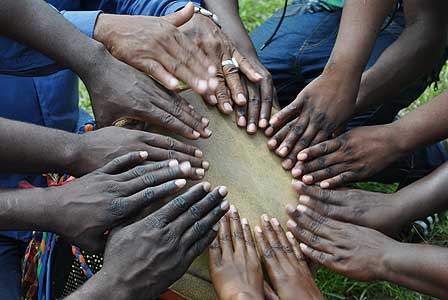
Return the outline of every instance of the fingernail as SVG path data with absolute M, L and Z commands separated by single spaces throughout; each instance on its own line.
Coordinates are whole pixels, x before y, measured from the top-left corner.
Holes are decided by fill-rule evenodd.
M 291 204 L 287 204 L 286 209 L 288 213 L 294 213 L 295 211 L 295 207 Z
M 179 85 L 179 81 L 176 79 L 172 78 L 171 80 L 170 78 L 169 84 L 171 89 L 177 88 Z
M 194 110 L 194 106 L 193 106 L 190 104 L 188 105 L 190 109 Z
M 177 187 L 180 188 L 185 186 L 186 184 L 186 180 L 184 179 L 179 179 L 174 182 Z
M 189 172 L 191 168 L 191 163 L 189 162 L 183 162 L 180 164 L 180 168 L 183 173 L 189 173 Z
M 217 79 L 213 78 L 209 80 L 209 86 L 211 90 L 215 91 L 217 88 L 219 84 L 219 81 Z
M 223 106 L 226 111 L 228 112 L 232 112 L 233 110 L 232 106 L 228 103 L 226 101 Z
M 269 216 L 266 214 L 264 214 L 263 213 L 262 218 L 265 222 L 269 222 Z
M 212 229 L 216 232 L 218 232 L 219 228 L 219 224 L 218 223 L 214 225 L 213 225 Z
M 193 137 L 197 139 L 198 138 L 200 137 L 200 133 L 196 131 L 193 131 Z
M 195 157 L 202 158 L 203 156 L 203 152 L 200 150 L 195 150 Z
M 202 163 L 202 167 L 206 170 L 208 170 L 210 166 L 210 163 L 207 161 L 203 161 Z
M 258 80 L 262 80 L 264 78 L 261 74 L 257 73 L 254 73 L 254 78 L 255 76 Z
M 310 202 L 310 197 L 306 195 L 302 195 L 300 196 L 299 197 L 299 202 L 308 203 Z
M 145 159 L 147 159 L 149 155 L 147 151 L 140 151 L 139 154 L 140 158 Z
M 247 132 L 251 133 L 255 133 L 257 130 L 256 125 L 252 123 L 250 124 L 249 125 L 247 129 Z
M 303 205 L 299 204 L 297 207 L 297 210 L 302 213 L 305 213 L 307 211 L 307 207 Z
M 205 175 L 205 171 L 206 170 L 202 169 L 198 168 L 200 169 L 196 169 L 196 175 L 201 176 L 199 177 L 203 177 Z
M 326 181 L 324 181 L 320 183 L 320 187 L 324 189 L 328 188 L 330 187 L 330 183 Z
M 228 190 L 227 187 L 223 186 L 222 186 L 218 189 L 218 193 L 222 196 L 224 197 L 225 196 L 228 194 Z
M 265 130 L 265 135 L 270 136 L 273 134 L 274 130 L 272 127 L 270 127 Z
M 282 167 L 285 169 L 290 169 L 293 165 L 293 164 L 292 160 L 288 159 L 286 161 L 285 159 L 282 163 Z
M 246 118 L 242 116 L 238 118 L 238 122 L 237 123 L 239 127 L 245 127 L 246 125 Z
M 262 232 L 261 228 L 257 225 L 256 227 L 255 225 L 255 231 L 258 233 L 262 233 Z
M 309 157 L 308 156 L 306 153 L 300 153 L 297 155 L 297 159 L 300 160 L 304 161 L 305 160 Z
M 201 120 L 202 124 L 204 124 L 206 126 L 211 122 L 206 118 L 204 116 Z
M 280 225 L 278 220 L 275 218 L 274 217 L 271 221 L 272 225 L 276 227 L 278 227 Z
M 216 105 L 218 103 L 217 99 L 215 95 L 210 95 L 209 98 L 212 105 Z
M 310 184 L 312 183 L 314 179 L 312 175 L 306 175 L 302 177 L 303 182 L 308 183 L 306 184 Z
M 237 99 L 238 97 L 239 103 L 240 101 L 239 105 L 244 105 L 248 102 L 247 101 L 246 97 L 242 94 L 238 94 Z
M 232 213 L 236 213 L 237 211 L 236 207 L 233 205 L 231 205 L 230 208 L 230 212 Z
M 294 240 L 294 238 L 293 234 L 289 231 L 288 232 L 287 230 L 286 235 L 289 240 Z
M 288 228 L 289 227 L 293 227 L 291 228 L 297 227 L 297 223 L 294 221 L 290 219 L 287 221 Z
M 294 177 L 298 177 L 302 174 L 302 170 L 298 168 L 294 168 L 292 171 L 293 178 Z
M 210 191 L 211 187 L 211 184 L 208 182 L 204 182 L 203 185 L 203 190 L 206 192 Z
M 283 147 L 277 152 L 282 156 L 286 156 L 288 152 L 288 148 L 287 147 Z
M 274 149 L 277 145 L 277 141 L 274 139 L 272 139 L 268 141 L 268 146 L 272 149 Z
M 180 164 L 179 163 L 177 160 L 171 160 L 168 165 L 170 166 L 168 167 L 174 168 L 172 167 L 176 167 Z
M 208 86 L 207 81 L 203 80 L 199 80 L 198 82 L 198 86 L 197 86 L 199 91 L 203 92 L 206 91 Z
M 265 119 L 261 119 L 259 122 L 259 127 L 262 128 L 266 128 L 268 125 L 268 121 Z
M 249 224 L 248 220 L 245 218 L 244 217 L 241 221 L 242 225 L 246 226 L 247 225 Z
M 229 205 L 230 205 L 228 201 L 226 200 L 222 202 L 220 206 L 221 210 L 227 211 L 229 209 Z
M 210 137 L 212 133 L 212 131 L 207 128 L 204 130 L 204 131 L 206 135 L 206 137 Z
M 278 122 L 278 118 L 277 117 L 273 117 L 269 122 L 270 125 L 274 125 Z
M 301 249 L 301 250 L 305 252 L 306 251 L 309 249 L 308 246 L 302 243 L 300 243 L 299 246 Z
M 216 74 L 217 70 L 215 66 L 210 66 L 209 65 L 208 70 L 209 75 L 213 75 L 212 76 Z

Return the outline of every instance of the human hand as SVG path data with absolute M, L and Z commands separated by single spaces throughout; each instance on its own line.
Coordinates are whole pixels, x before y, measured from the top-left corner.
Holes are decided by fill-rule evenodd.
M 291 169 L 297 161 L 297 154 L 304 149 L 317 144 L 330 138 L 334 131 L 351 117 L 354 110 L 359 85 L 357 85 L 353 82 L 346 83 L 341 81 L 341 75 L 330 71 L 324 73 L 309 84 L 302 90 L 294 101 L 272 117 L 270 121 L 270 126 L 264 133 L 271 138 L 268 142 L 268 147 L 272 150 L 279 156 L 283 158 L 282 166 L 286 169 Z
M 324 299 L 316 284 L 307 263 L 304 258 L 299 248 L 299 244 L 289 232 L 287 236 L 276 218 L 269 220 L 268 215 L 263 215 L 261 219 L 261 227 L 255 226 L 255 235 L 258 247 L 262 255 L 262 259 L 277 295 L 283 300 L 306 299 Z
M 245 218 L 240 223 L 240 218 L 236 208 L 232 205 L 229 212 L 221 220 L 218 235 L 212 244 L 209 249 L 209 268 L 212 281 L 219 299 L 222 300 L 253 299 L 264 299 L 263 282 L 263 274 L 253 240 L 250 226 Z
M 155 125 L 169 130 L 190 139 L 197 139 L 201 137 L 210 137 L 211 131 L 207 128 L 210 121 L 201 116 L 190 106 L 186 100 L 172 92 L 165 89 L 156 83 L 143 73 L 117 60 L 110 55 L 106 54 L 101 59 L 96 67 L 91 69 L 89 76 L 85 76 L 84 80 L 92 101 L 93 110 L 97 122 L 100 127 L 110 126 L 120 120 L 127 119 L 133 119 L 143 121 L 151 125 Z
M 78 141 L 73 150 L 75 159 L 69 168 L 71 175 L 80 176 L 88 173 L 104 165 L 113 159 L 126 153 L 134 151 L 144 151 L 148 152 L 150 161 L 159 161 L 170 160 L 187 161 L 191 163 L 197 173 L 192 179 L 202 179 L 205 171 L 209 168 L 209 162 L 203 160 L 203 153 L 198 148 L 188 145 L 166 136 L 135 130 L 126 129 L 117 127 L 108 127 L 77 136 Z
M 403 154 L 396 142 L 396 137 L 394 132 L 390 129 L 389 125 L 381 125 L 379 126 L 372 126 L 355 128 L 340 136 L 331 140 L 323 142 L 302 151 L 297 156 L 298 162 L 292 171 L 292 175 L 296 178 L 301 177 L 303 182 L 307 184 L 311 184 L 319 182 L 322 188 L 331 188 L 366 179 L 384 169 Z
M 227 195 L 227 188 L 222 186 L 210 191 L 210 183 L 202 183 L 193 187 L 185 193 L 172 200 L 164 206 L 136 223 L 112 231 L 107 242 L 104 258 L 104 265 L 99 275 L 106 278 L 113 288 L 112 299 L 151 299 L 158 296 L 185 273 L 195 258 L 201 254 L 210 244 L 216 236 L 218 229 L 217 223 L 229 208 L 229 202 L 222 199 Z
M 287 223 L 287 227 L 296 238 L 301 241 L 300 247 L 304 255 L 308 257 L 312 260 L 336 272 L 353 279 L 364 281 L 371 281 L 382 280 L 385 268 L 385 257 L 397 250 L 398 242 L 386 236 L 379 232 L 369 228 L 333 220 L 318 213 L 300 204 L 296 210 L 293 206 L 289 205 L 286 209 L 290 219 Z
M 251 81 L 258 82 L 264 78 L 254 68 L 252 64 L 244 57 L 240 54 L 231 41 L 219 27 L 209 18 L 200 14 L 195 14 L 192 19 L 180 28 L 181 30 L 203 50 L 211 62 L 216 66 L 218 79 L 219 83 L 215 93 L 204 96 L 205 101 L 211 105 L 217 105 L 220 111 L 226 114 L 231 114 L 233 111 L 232 105 L 235 103 L 240 106 L 245 106 L 247 103 L 246 94 L 240 76 L 240 71 Z M 239 69 L 233 65 L 222 66 L 222 62 L 230 59 L 235 58 L 239 65 Z
M 194 14 L 194 5 L 190 2 L 182 10 L 164 17 L 138 16 L 105 14 L 100 14 L 95 27 L 94 38 L 103 43 L 113 56 L 122 61 L 157 79 L 166 87 L 172 90 L 180 89 L 179 78 L 199 94 L 209 94 L 215 91 L 218 84 L 216 76 L 216 68 L 210 61 L 201 49 L 194 44 L 188 37 L 176 28 L 188 22 Z
M 55 199 L 49 208 L 49 216 L 54 216 L 54 220 L 50 224 L 51 231 L 58 233 L 68 241 L 73 243 L 88 251 L 99 252 L 103 250 L 106 242 L 105 232 L 137 215 L 140 211 L 153 204 L 176 192 L 186 184 L 185 178 L 190 177 L 193 170 L 188 163 L 179 164 L 175 161 L 167 161 L 155 163 L 149 163 L 142 165 L 148 157 L 148 152 L 143 151 L 139 152 L 133 152 L 114 159 L 103 167 L 83 177 L 74 180 L 62 186 L 48 188 L 49 199 Z

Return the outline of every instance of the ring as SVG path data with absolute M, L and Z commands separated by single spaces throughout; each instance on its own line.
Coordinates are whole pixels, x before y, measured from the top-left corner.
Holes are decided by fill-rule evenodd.
M 225 66 L 230 65 L 234 66 L 234 67 L 239 69 L 239 65 L 236 59 L 234 58 L 230 59 L 229 59 L 222 62 L 222 66 Z

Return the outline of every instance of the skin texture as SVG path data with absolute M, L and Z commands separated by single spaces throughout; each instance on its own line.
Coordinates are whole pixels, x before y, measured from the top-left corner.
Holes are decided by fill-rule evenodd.
M 261 80 L 262 76 L 258 74 L 249 61 L 240 54 L 226 34 L 209 18 L 199 14 L 195 14 L 191 20 L 180 28 L 195 44 L 203 50 L 212 63 L 216 66 L 219 83 L 215 93 L 204 96 L 204 100 L 211 105 L 217 105 L 219 110 L 227 115 L 233 112 L 233 103 L 239 106 L 247 106 L 247 100 L 246 95 L 239 73 L 240 71 L 248 77 L 251 81 L 256 82 Z M 233 57 L 239 62 L 239 69 L 230 65 L 222 66 L 222 62 L 231 58 Z
M 214 92 L 218 84 L 216 76 L 216 68 L 209 61 L 205 54 L 183 34 L 177 28 L 190 20 L 194 13 L 194 5 L 190 2 L 185 8 L 173 14 L 163 17 L 117 15 L 107 14 L 100 14 L 95 27 L 94 38 L 103 43 L 114 57 L 152 76 L 169 89 L 176 90 L 180 88 L 179 79 L 190 86 L 196 92 L 202 94 Z
M 76 176 L 82 176 L 101 167 L 113 159 L 130 152 L 137 151 L 148 151 L 150 161 L 160 161 L 176 159 L 180 161 L 189 161 L 194 168 L 194 179 L 201 179 L 209 166 L 208 162 L 203 160 L 203 153 L 197 148 L 160 135 L 115 127 L 110 127 L 80 135 L 70 133 L 62 131 L 0 118 L 0 154 L 3 159 L 0 162 L 0 166 L 4 172 L 20 172 L 41 173 L 45 172 L 66 173 Z
M 236 208 L 232 205 L 230 210 L 220 222 L 220 226 L 217 238 L 213 242 L 209 249 L 209 268 L 212 281 L 219 299 L 222 300 L 245 299 L 263 299 L 264 295 L 263 284 L 263 274 L 261 266 L 253 239 L 250 227 L 246 218 L 240 223 L 240 217 Z
M 255 229 L 255 235 L 258 247 L 260 253 L 265 267 L 278 297 L 283 300 L 306 299 L 324 299 L 316 284 L 307 263 L 304 258 L 297 242 L 290 234 L 289 239 L 276 218 L 270 220 L 266 214 L 261 217 L 261 227 L 257 226 Z
M 108 239 L 104 256 L 104 266 L 97 274 L 76 292 L 65 299 L 151 299 L 159 295 L 184 274 L 194 259 L 206 249 L 216 237 L 218 228 L 216 224 L 225 214 L 229 208 L 229 203 L 222 200 L 227 194 L 227 189 L 223 187 L 215 188 L 212 192 L 209 183 L 202 183 L 195 186 L 182 195 L 172 200 L 164 206 L 141 220 L 127 226 L 112 231 Z
M 246 127 L 248 134 L 253 134 L 257 132 L 257 127 L 264 129 L 267 127 L 271 114 L 272 105 L 277 101 L 276 94 L 271 75 L 267 69 L 262 65 L 258 58 L 256 51 L 240 18 L 239 13 L 238 0 L 219 1 L 221 0 L 204 0 L 203 2 L 206 8 L 212 11 L 220 17 L 224 33 L 228 36 L 239 51 L 249 61 L 256 72 L 261 75 L 262 79 L 255 82 L 251 81 L 246 75 L 240 74 L 242 80 L 242 84 L 246 91 L 247 104 L 235 106 L 235 111 L 238 127 Z
M 442 298 L 447 298 L 448 294 L 446 287 L 448 280 L 447 263 L 448 251 L 444 248 L 429 245 L 409 244 L 400 243 L 372 229 L 330 219 L 317 213 L 306 207 L 290 207 L 287 209 L 290 219 L 287 226 L 294 236 L 302 241 L 300 247 L 304 254 L 314 261 L 336 272 L 353 279 L 367 281 L 387 280 L 419 292 Z
M 268 147 L 284 160 L 281 165 L 288 170 L 293 167 L 297 159 L 297 154 L 304 149 L 327 139 L 353 115 L 362 73 L 370 54 L 381 25 L 393 6 L 394 1 L 355 1 L 346 1 L 336 42 L 330 58 L 322 74 L 303 89 L 292 103 L 276 114 L 270 120 L 270 126 L 264 133 L 271 138 L 268 142 Z

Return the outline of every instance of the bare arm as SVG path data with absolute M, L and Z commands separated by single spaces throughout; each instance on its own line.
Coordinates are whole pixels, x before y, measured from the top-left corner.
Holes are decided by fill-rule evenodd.
M 444 13 L 447 9 L 447 5 L 446 1 L 434 0 L 427 1 L 409 0 L 405 2 L 404 10 L 406 21 L 406 28 L 395 43 L 386 49 L 372 68 L 365 72 L 362 77 L 361 83 L 356 106 L 356 112 L 360 113 L 366 110 L 370 106 L 377 104 L 391 97 L 397 96 L 403 88 L 410 84 L 419 77 L 429 73 L 440 59 L 445 44 L 445 40 L 447 32 L 447 20 Z

